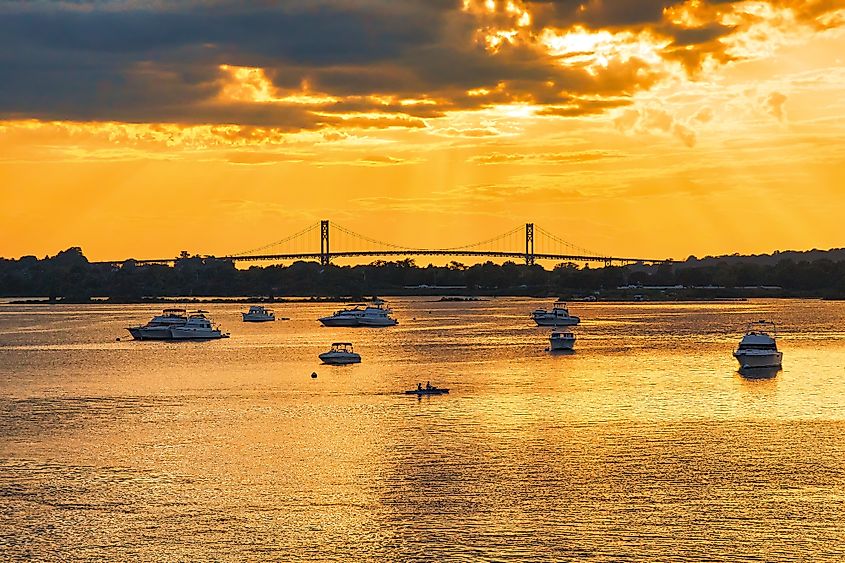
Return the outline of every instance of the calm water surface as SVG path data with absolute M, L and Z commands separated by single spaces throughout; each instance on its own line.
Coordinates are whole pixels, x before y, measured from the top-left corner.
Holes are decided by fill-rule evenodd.
M 124 328 L 149 319 L 157 310 L 148 306 L 27 306 L 0 304 L 0 553 L 3 559 L 76 560 L 343 560 L 842 561 L 845 557 L 845 303 L 810 301 L 758 301 L 698 304 L 574 304 L 571 311 L 583 318 L 574 355 L 546 353 L 548 329 L 534 327 L 527 313 L 544 302 L 520 298 L 449 304 L 420 298 L 391 300 L 400 326 L 384 329 L 321 328 L 315 319 L 338 308 L 333 304 L 277 305 L 277 315 L 292 319 L 269 324 L 240 323 L 241 305 L 204 305 L 232 336 L 227 340 L 198 343 L 133 342 Z M 785 368 L 770 379 L 741 378 L 731 354 L 747 321 L 766 318 L 779 322 Z M 345 367 L 320 366 L 316 356 L 337 340 L 353 342 L 364 363 Z M 449 396 L 418 399 L 400 393 L 424 381 L 451 388 Z

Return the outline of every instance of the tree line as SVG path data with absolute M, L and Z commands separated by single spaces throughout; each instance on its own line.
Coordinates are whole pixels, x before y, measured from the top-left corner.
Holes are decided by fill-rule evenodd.
M 657 290 L 673 298 L 756 295 L 755 290 L 762 287 L 765 295 L 845 297 L 845 260 L 834 261 L 826 258 L 799 261 L 784 259 L 772 264 L 738 260 L 709 260 L 704 264 L 693 257 L 682 263 L 658 265 L 592 268 L 563 262 L 550 269 L 511 262 L 467 265 L 455 261 L 443 266 L 418 266 L 414 260 L 380 261 L 354 266 L 331 265 L 324 267 L 318 263 L 301 261 L 286 265 L 254 266 L 239 270 L 232 261 L 183 253 L 172 265 L 137 265 L 132 259 L 118 265 L 91 263 L 77 246 L 42 259 L 29 255 L 18 259 L 0 259 L 0 297 L 41 297 L 78 302 L 94 298 L 109 298 L 116 301 L 134 301 L 146 298 L 182 296 L 252 296 L 270 298 L 289 296 L 321 296 L 326 297 L 411 294 L 528 295 L 569 297 L 599 294 L 610 298 Z

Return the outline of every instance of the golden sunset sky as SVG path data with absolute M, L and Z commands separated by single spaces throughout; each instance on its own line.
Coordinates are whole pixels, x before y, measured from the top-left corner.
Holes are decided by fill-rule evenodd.
M 91 260 L 170 257 L 182 250 L 219 256 L 261 246 L 325 219 L 375 238 L 406 246 L 449 247 L 489 238 L 529 221 L 577 245 L 617 256 L 670 257 L 845 246 L 845 1 L 424 0 L 104 1 L 0 3 L 0 256 L 43 255 L 79 245 Z

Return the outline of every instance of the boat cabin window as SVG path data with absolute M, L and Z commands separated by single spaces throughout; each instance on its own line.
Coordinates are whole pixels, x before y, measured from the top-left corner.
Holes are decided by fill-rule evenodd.
M 744 350 L 776 350 L 776 343 L 758 344 L 752 344 L 742 343 L 739 345 L 739 349 Z

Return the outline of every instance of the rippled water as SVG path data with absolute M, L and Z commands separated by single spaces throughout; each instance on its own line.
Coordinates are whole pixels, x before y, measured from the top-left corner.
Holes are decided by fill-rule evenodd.
M 522 298 L 448 304 L 422 298 L 391 301 L 401 325 L 385 329 L 321 328 L 315 319 L 338 306 L 311 304 L 278 305 L 276 314 L 293 319 L 269 324 L 240 323 L 241 305 L 204 305 L 232 336 L 229 340 L 198 343 L 133 342 L 123 328 L 149 319 L 156 310 L 147 306 L 0 306 L 0 552 L 4 559 L 231 560 L 355 560 L 842 561 L 845 554 L 845 303 L 810 301 L 760 301 L 695 304 L 573 304 L 572 311 L 582 317 L 575 354 L 546 353 L 548 329 L 533 327 L 527 313 L 543 303 Z M 768 380 L 741 378 L 731 354 L 746 322 L 762 317 L 780 322 L 784 369 Z M 364 358 L 359 366 L 321 367 L 315 356 L 337 340 L 351 340 Z M 452 389 L 450 395 L 419 399 L 400 393 L 426 380 Z

